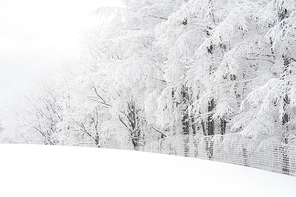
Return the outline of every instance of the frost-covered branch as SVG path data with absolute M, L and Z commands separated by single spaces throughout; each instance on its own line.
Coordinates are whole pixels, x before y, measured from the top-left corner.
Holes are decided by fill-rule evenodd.
M 159 16 L 151 15 L 147 15 L 150 17 L 156 18 L 164 20 L 168 20 L 168 18 Z
M 164 136 L 161 138 L 167 137 L 167 135 L 157 129 L 152 126 L 153 129 L 157 132 L 161 134 L 161 136 Z
M 95 93 L 103 102 L 103 103 L 101 101 L 101 104 L 107 105 L 105 106 L 111 107 L 111 105 L 107 103 L 106 102 L 99 94 L 96 87 L 94 86 L 91 87 L 94 89 Z
M 41 135 L 45 137 L 45 138 L 51 145 L 55 145 L 48 137 L 47 135 L 46 135 L 39 129 L 35 126 L 33 126 L 34 129 L 38 131 Z

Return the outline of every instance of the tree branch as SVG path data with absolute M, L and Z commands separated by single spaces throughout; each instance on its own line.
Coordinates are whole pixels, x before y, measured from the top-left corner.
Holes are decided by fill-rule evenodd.
M 81 126 L 82 132 L 83 132 L 89 136 L 90 137 L 96 142 L 96 140 L 86 129 L 83 123 L 80 124 L 77 122 L 74 123 L 77 124 L 80 128 Z
M 168 18 L 162 17 L 160 16 L 148 15 L 150 17 L 156 18 L 164 20 L 168 20 Z
M 94 90 L 96 95 L 104 102 L 100 102 L 100 103 L 105 105 L 109 107 L 111 107 L 111 105 L 106 102 L 99 94 L 96 87 L 95 86 L 91 86 Z
M 45 137 L 45 138 L 51 145 L 55 145 L 42 131 L 35 126 L 33 126 L 34 129 L 38 131 L 41 135 Z
M 273 64 L 275 64 L 275 62 L 271 60 L 265 59 L 263 59 L 259 57 L 255 58 L 257 57 L 249 58 L 251 57 L 243 57 L 247 60 L 257 60 L 268 61 L 272 63 Z
M 167 135 L 157 129 L 152 126 L 153 129 L 162 135 L 162 136 L 167 137 Z
M 119 114 L 118 117 L 121 123 L 129 130 L 130 130 L 126 123 L 124 122 L 120 116 Z

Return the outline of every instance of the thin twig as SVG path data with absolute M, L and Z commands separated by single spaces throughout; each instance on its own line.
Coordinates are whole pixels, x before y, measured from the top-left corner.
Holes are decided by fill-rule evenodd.
M 152 126 L 153 129 L 165 137 L 167 137 L 167 135 L 157 129 Z

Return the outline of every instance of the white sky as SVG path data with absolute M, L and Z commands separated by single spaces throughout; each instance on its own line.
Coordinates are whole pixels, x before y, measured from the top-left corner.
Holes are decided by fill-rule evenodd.
M 88 13 L 102 6 L 117 6 L 121 0 L 77 0 L 73 1 L 67 0 L 0 0 L 0 108 L 4 100 L 9 98 L 10 94 L 21 88 L 28 79 L 38 70 L 58 64 L 61 60 L 72 57 L 77 55 L 79 50 L 79 42 L 80 32 L 96 22 L 99 18 L 89 16 Z

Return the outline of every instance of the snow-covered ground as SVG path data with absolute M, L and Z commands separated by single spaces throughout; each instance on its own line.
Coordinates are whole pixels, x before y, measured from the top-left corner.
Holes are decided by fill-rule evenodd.
M 0 145 L 0 197 L 7 197 L 12 196 L 39 197 L 50 196 L 55 197 L 60 196 L 65 197 L 82 196 L 80 197 L 101 196 L 124 196 L 128 197 L 159 196 L 163 197 L 168 196 L 197 196 L 258 197 L 296 197 L 296 178 L 287 176 L 245 167 L 196 159 L 148 153 L 129 151 L 74 147 L 43 146 L 31 145 Z

